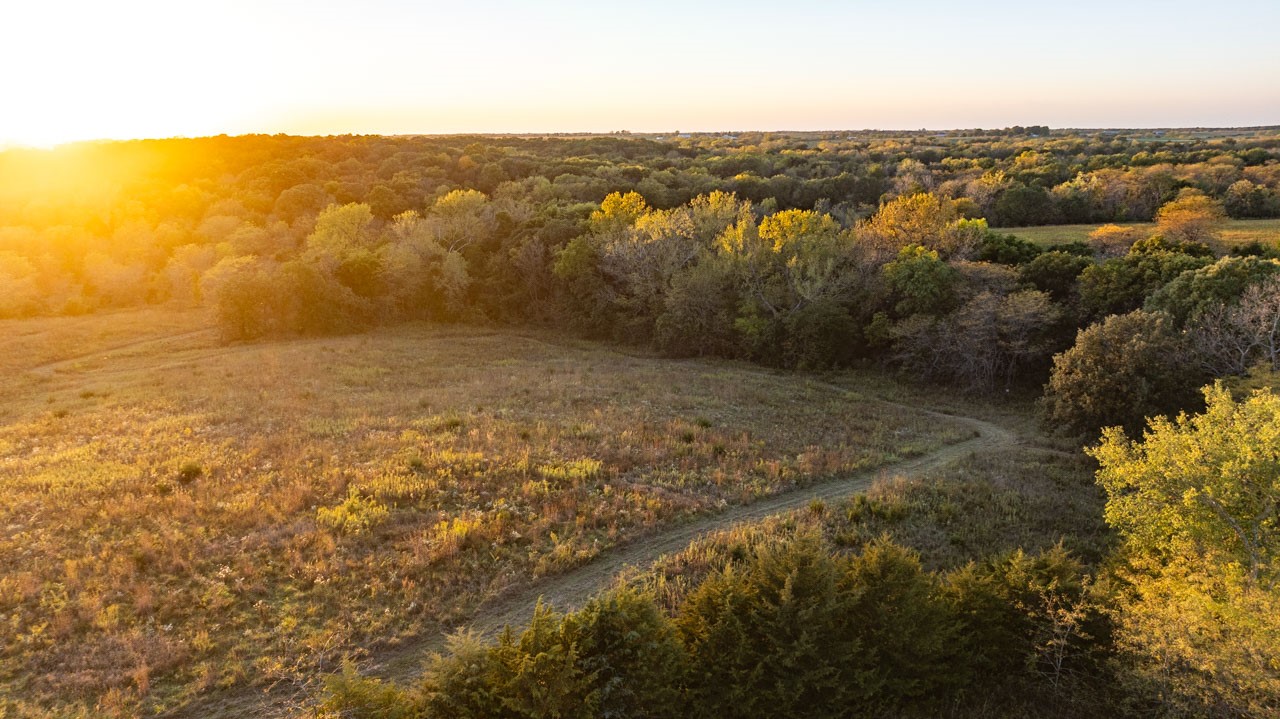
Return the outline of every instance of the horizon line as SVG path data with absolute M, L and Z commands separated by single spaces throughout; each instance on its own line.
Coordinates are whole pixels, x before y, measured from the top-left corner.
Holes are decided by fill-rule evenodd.
M 909 134 L 1007 130 L 1014 128 L 1046 127 L 1053 133 L 1156 131 L 1280 131 L 1280 124 L 1225 126 L 1195 125 L 1180 126 L 1176 125 L 1070 127 L 1058 127 L 1042 124 L 1014 125 L 999 127 L 850 128 L 802 129 L 787 128 L 767 129 L 735 129 L 591 130 L 508 131 L 496 132 L 469 131 L 447 132 L 371 132 L 299 133 L 259 131 L 255 132 L 137 137 L 103 137 L 72 140 L 51 145 L 40 145 L 17 141 L 0 140 L 0 152 L 12 150 L 37 150 L 48 151 L 78 145 L 177 140 L 193 140 L 219 138 L 273 137 L 307 138 L 368 137 L 402 138 L 425 137 L 563 137 L 580 136 L 619 137 L 727 135 L 758 134 L 805 134 L 876 133 Z

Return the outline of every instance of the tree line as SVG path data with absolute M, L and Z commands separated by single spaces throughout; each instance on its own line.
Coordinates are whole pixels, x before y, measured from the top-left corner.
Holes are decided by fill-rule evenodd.
M 1054 429 L 1087 436 L 1112 423 L 1138 429 L 1146 417 L 1196 407 L 1199 387 L 1211 379 L 1275 371 L 1280 353 L 1280 252 L 1274 247 L 1235 247 L 1220 255 L 1215 236 L 1224 215 L 1218 202 L 1187 189 L 1161 208 L 1151 233 L 1112 225 L 1100 227 L 1087 242 L 1044 248 L 991 229 L 984 220 L 965 218 L 953 200 L 927 192 L 898 197 L 849 227 L 828 213 L 793 208 L 760 215 L 752 203 L 719 191 L 668 210 L 653 208 L 638 192 L 612 193 L 590 211 L 584 230 L 557 250 L 502 230 L 521 223 L 519 205 L 469 189 L 443 195 L 422 215 L 409 210 L 382 224 L 364 203 L 324 208 L 298 251 L 284 260 L 250 255 L 225 258 L 192 280 L 230 339 L 348 331 L 404 319 L 532 321 L 607 340 L 652 346 L 671 356 L 720 356 L 810 370 L 873 362 L 898 369 L 906 376 L 984 393 L 1045 384 L 1042 416 Z

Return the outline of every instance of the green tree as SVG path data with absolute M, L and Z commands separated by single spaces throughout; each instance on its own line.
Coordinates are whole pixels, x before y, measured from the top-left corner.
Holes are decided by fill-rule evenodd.
M 590 691 L 597 718 L 624 717 L 638 719 L 683 716 L 683 686 L 687 669 L 687 657 L 673 624 L 660 610 L 652 597 L 632 590 L 625 589 L 607 593 L 592 600 L 585 607 L 565 618 L 562 633 L 576 648 L 578 665 L 590 684 Z
M 553 275 L 557 279 L 561 299 L 560 303 L 565 309 L 566 323 L 598 336 L 608 336 L 615 326 L 613 301 L 614 293 L 600 270 L 600 252 L 588 236 L 579 236 L 571 241 L 558 252 L 552 266 Z
M 919 245 L 908 245 L 900 250 L 895 260 L 884 265 L 882 272 L 895 301 L 894 310 L 901 318 L 917 314 L 941 315 L 954 308 L 957 298 L 958 272 L 939 257 L 938 252 Z
M 1142 307 L 1147 297 L 1185 272 L 1201 268 L 1213 262 L 1211 257 L 1195 256 L 1181 251 L 1144 247 L 1140 244 L 1123 258 L 1116 258 L 1085 267 L 1078 278 L 1081 311 L 1087 317 L 1097 319 L 1113 314 L 1122 314 Z
M 734 323 L 740 300 L 733 266 L 725 257 L 707 252 L 704 257 L 675 275 L 663 301 L 664 307 L 655 324 L 655 340 L 660 348 L 673 356 L 734 355 L 737 348 Z
M 1051 197 L 1043 188 L 1027 186 L 1017 183 L 1001 194 L 994 207 L 995 218 L 1000 226 L 1019 226 L 1049 224 L 1054 218 L 1054 205 Z
M 846 365 L 852 357 L 858 335 L 858 325 L 845 308 L 830 300 L 819 300 L 805 306 L 788 316 L 785 323 L 786 335 L 784 354 L 784 361 L 787 366 L 810 370 L 823 370 Z
M 425 225 L 432 240 L 446 253 L 459 253 L 476 243 L 486 243 L 494 233 L 497 225 L 488 196 L 475 190 L 454 190 L 437 199 L 430 209 L 425 219 Z
M 1084 270 L 1094 264 L 1091 259 L 1058 251 L 1051 251 L 1039 255 L 1021 267 L 1019 271 L 1021 280 L 1040 290 L 1046 292 L 1056 301 L 1062 303 L 1071 300 L 1076 293 L 1077 279 Z
M 653 335 L 655 320 L 671 306 L 667 299 L 675 278 L 713 250 L 717 236 L 741 218 L 750 216 L 750 206 L 725 193 L 716 193 L 711 196 L 700 196 L 688 204 L 669 210 L 642 211 L 639 201 L 627 196 L 617 196 L 593 214 L 592 225 L 597 231 L 591 236 L 599 254 L 599 269 L 614 291 L 612 296 L 624 335 L 633 339 L 647 339 Z M 629 224 L 622 224 L 621 220 L 634 215 L 635 219 Z
M 254 257 L 225 258 L 206 273 L 202 281 L 202 292 L 214 310 L 218 325 L 224 338 L 241 340 L 253 339 L 283 331 L 287 322 L 284 316 L 283 297 L 287 292 L 278 282 L 277 268 L 272 264 Z
M 639 193 L 632 191 L 624 194 L 616 192 L 608 194 L 601 203 L 599 209 L 593 211 L 590 217 L 591 229 L 598 234 L 623 230 L 634 225 L 636 221 L 650 211 L 644 197 Z
M 288 331 L 312 335 L 320 335 L 347 332 L 372 323 L 372 307 L 329 273 L 316 265 L 300 260 L 292 260 L 281 265 L 274 280 L 283 296 L 279 310 L 279 331 Z
M 18 317 L 34 312 L 41 304 L 36 269 L 26 258 L 14 252 L 0 250 L 0 318 Z
M 595 717 L 598 695 L 592 691 L 590 675 L 579 663 L 579 650 L 572 637 L 566 636 L 561 618 L 545 605 L 538 605 L 529 627 L 522 632 L 517 640 L 509 628 L 500 636 L 497 645 L 491 649 L 490 661 L 494 663 L 497 676 L 496 687 L 504 707 L 516 716 L 529 719 L 566 719 Z
M 851 617 L 851 594 L 842 563 L 827 553 L 815 537 L 803 540 L 757 547 L 754 556 L 739 568 L 731 566 L 706 578 L 681 606 L 676 620 L 690 655 L 689 716 L 722 718 L 767 716 L 830 717 L 848 714 L 850 707 L 875 697 L 876 683 L 872 677 L 873 658 L 857 637 L 866 629 Z
M 909 703 L 922 704 L 923 700 L 955 689 L 964 672 L 953 670 L 959 626 L 945 601 L 933 576 L 922 571 L 918 555 L 883 538 L 869 544 L 853 561 L 849 572 L 850 622 L 857 626 L 872 674 L 869 683 L 877 688 L 873 703 L 889 709 Z
M 1131 432 L 1139 430 L 1147 417 L 1176 412 L 1193 404 L 1202 376 L 1191 360 L 1188 348 L 1168 317 L 1162 314 L 1136 311 L 1128 314 L 1112 316 L 1079 332 L 1074 346 L 1054 357 L 1053 368 L 1040 403 L 1041 421 L 1052 430 L 1074 434 L 1092 434 L 1108 425 L 1121 425 Z
M 317 218 L 314 230 L 306 239 L 306 256 L 309 261 L 322 263 L 328 266 L 335 265 L 350 251 L 360 248 L 370 249 L 374 246 L 376 238 L 372 231 L 373 216 L 370 207 L 365 204 L 329 205 Z
M 1192 271 L 1185 271 L 1153 293 L 1146 301 L 1146 309 L 1164 312 L 1172 317 L 1179 326 L 1183 326 L 1207 310 L 1216 306 L 1236 304 L 1248 288 L 1280 273 L 1280 260 L 1248 256 L 1244 257 L 1224 257 L 1211 264 Z
M 520 719 L 521 715 L 504 705 L 501 684 L 505 671 L 495 660 L 491 647 L 475 635 L 462 633 L 450 636 L 445 654 L 434 654 L 430 659 L 421 686 L 421 703 L 428 717 L 448 717 L 452 719 Z
M 1035 697 L 1038 704 L 1093 696 L 1099 711 L 1105 706 L 1105 696 L 1089 685 L 1105 672 L 1101 665 L 1110 631 L 1082 564 L 1060 545 L 1033 555 L 1018 550 L 960 568 L 945 576 L 945 590 L 961 623 L 961 651 L 972 673 L 967 678 L 964 693 L 1000 692 L 1002 696 L 1015 696 L 1019 689 Z
M 766 217 L 757 225 L 750 213 L 744 213 L 737 222 L 722 233 L 717 242 L 718 251 L 736 268 L 744 301 L 735 325 L 742 337 L 747 354 L 761 361 L 781 362 L 787 336 L 805 322 L 797 314 L 825 322 L 829 313 L 808 312 L 810 305 L 844 306 L 857 296 L 867 294 L 869 282 L 852 238 L 830 216 L 811 211 L 787 210 Z

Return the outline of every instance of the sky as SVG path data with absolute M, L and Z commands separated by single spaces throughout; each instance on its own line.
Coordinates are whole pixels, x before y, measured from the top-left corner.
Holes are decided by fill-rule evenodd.
M 1280 124 L 1280 0 L 1003 2 L 757 0 L 618 3 L 569 0 L 468 2 L 223 0 L 4 0 L 0 19 L 0 145 L 48 146 L 75 140 L 252 133 L 361 134 L 969 128 L 1036 124 L 1057 127 L 1238 126 Z

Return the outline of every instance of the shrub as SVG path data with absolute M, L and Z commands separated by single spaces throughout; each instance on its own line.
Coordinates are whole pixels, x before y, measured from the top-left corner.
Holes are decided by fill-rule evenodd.
M 198 463 L 192 462 L 186 462 L 178 469 L 178 481 L 183 484 L 188 484 L 204 475 L 204 470 Z
M 855 321 L 842 307 L 830 302 L 816 302 L 799 310 L 787 318 L 786 365 L 802 369 L 826 369 L 847 364 L 851 358 L 858 329 Z
M 1146 417 L 1171 413 L 1193 405 L 1203 377 L 1190 360 L 1189 348 L 1166 314 L 1136 311 L 1125 315 L 1113 316 L 1078 333 L 1075 345 L 1054 357 L 1053 370 L 1040 403 L 1041 421 L 1052 430 L 1073 434 L 1095 435 L 1103 426 L 1120 425 L 1130 432 L 1139 431 Z
M 974 257 L 978 261 L 995 263 L 1013 266 L 1025 264 L 1041 254 L 1042 250 L 1039 246 L 1031 242 L 1021 239 L 1014 235 L 989 232 L 983 238 Z
M 317 719 L 409 719 L 418 715 L 414 701 L 404 692 L 377 679 L 361 676 L 350 661 L 344 661 L 341 673 L 327 677 L 325 681 L 324 697 L 318 708 Z
M 388 516 L 390 510 L 375 499 L 363 497 L 353 490 L 344 502 L 332 507 L 322 507 L 317 510 L 317 522 L 345 534 L 356 535 L 363 534 L 379 524 Z

